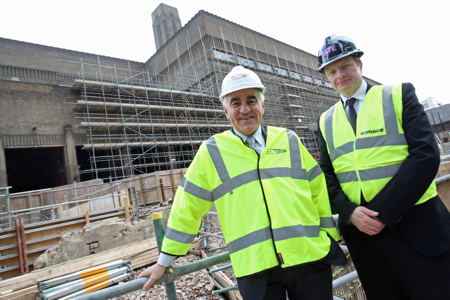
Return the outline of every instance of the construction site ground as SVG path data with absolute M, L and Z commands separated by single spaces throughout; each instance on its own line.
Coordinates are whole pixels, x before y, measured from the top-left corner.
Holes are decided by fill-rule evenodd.
M 43 248 L 43 241 L 50 245 L 54 240 L 74 242 L 64 236 L 66 235 L 81 239 L 86 237 L 94 239 L 92 232 L 98 231 L 99 235 L 110 236 L 113 249 L 106 249 L 94 248 L 95 243 L 90 245 L 91 256 L 87 253 L 77 257 L 68 257 L 65 263 L 59 260 L 49 261 L 44 264 L 41 269 L 37 268 L 30 272 L 26 271 L 19 276 L 13 277 L 5 277 L 0 282 L 0 300 L 12 299 L 29 300 L 34 299 L 37 293 L 36 282 L 106 263 L 121 258 L 130 258 L 133 271 L 131 279 L 136 278 L 141 271 L 156 261 L 158 254 L 156 243 L 153 233 L 147 232 L 147 228 L 152 228 L 150 217 L 154 212 L 162 212 L 166 222 L 170 211 L 170 199 L 178 182 L 167 177 L 168 184 L 164 185 L 165 180 L 154 180 L 156 187 L 151 190 L 162 194 L 162 200 L 169 199 L 169 201 L 144 202 L 149 204 L 136 215 L 123 204 L 132 201 L 122 201 L 130 196 L 120 196 L 121 207 L 120 211 L 109 216 L 96 213 L 79 217 L 68 218 L 70 222 L 66 224 L 64 220 L 56 220 L 56 225 L 48 226 L 53 223 L 44 222 L 44 226 L 31 224 L 27 225 L 23 237 L 27 236 L 27 241 L 31 246 L 34 242 L 39 246 L 37 250 Z M 189 255 L 177 258 L 174 262 L 174 266 L 184 265 L 190 262 L 201 259 L 205 255 L 211 256 L 221 251 L 226 251 L 225 243 L 221 237 L 221 229 L 215 212 L 211 211 L 203 219 L 199 237 L 194 241 Z M 178 299 L 223 299 L 224 295 L 213 295 L 213 291 L 225 286 L 220 284 L 214 276 L 205 269 L 176 279 L 175 283 Z M 334 295 L 342 299 L 353 300 L 366 300 L 360 281 L 356 279 L 334 290 Z M 450 171 L 450 161 L 443 161 L 436 178 L 440 179 L 438 185 L 438 193 L 450 209 L 450 183 L 448 179 Z M 4 230 L 1 245 L 3 262 L 13 261 L 16 257 L 14 253 L 19 253 L 14 244 L 15 236 L 19 231 L 13 231 Z M 140 290 L 120 296 L 114 299 L 166 299 L 164 285 L 157 285 L 149 291 Z M 339 278 L 355 270 L 350 257 L 347 253 L 348 262 L 346 266 L 333 268 L 333 279 Z M 236 284 L 232 268 L 221 271 L 226 280 L 226 286 L 232 286 Z M 111 239 L 115 238 L 107 230 L 120 232 L 121 238 L 125 243 L 120 246 Z M 66 249 L 60 244 L 55 244 L 45 251 L 49 253 L 56 253 L 55 249 Z M 32 258 L 31 253 L 40 253 L 29 246 L 28 251 L 22 252 Z M 240 299 L 237 291 L 233 291 L 231 299 Z M 56 232 L 60 234 L 62 238 L 55 239 Z M 101 244 L 105 244 L 98 238 L 94 238 Z M 35 262 L 41 261 L 36 257 Z M 117 221 L 112 222 L 114 216 Z M 79 244 L 86 244 L 85 240 Z M 50 230 L 48 235 L 45 230 Z M 126 226 L 132 226 L 137 228 L 131 228 Z M 146 226 L 143 221 L 148 222 Z
M 181 300 L 193 299 L 208 300 L 225 299 L 220 295 L 212 295 L 212 292 L 215 288 L 215 284 L 213 280 L 210 276 L 207 270 L 204 269 L 178 278 L 175 283 L 178 299 Z M 148 291 L 143 291 L 141 290 L 129 293 L 125 295 L 113 298 L 119 300 L 149 299 L 156 300 L 163 300 L 167 299 L 164 285 L 156 285 Z M 176 259 L 173 266 L 178 266 L 200 259 L 198 255 L 189 254 L 189 255 Z M 136 271 L 134 278 L 145 268 L 141 268 Z

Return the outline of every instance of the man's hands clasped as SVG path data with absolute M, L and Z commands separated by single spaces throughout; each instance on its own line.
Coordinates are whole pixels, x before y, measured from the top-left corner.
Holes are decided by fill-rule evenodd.
M 371 210 L 363 206 L 358 206 L 353 212 L 350 217 L 349 220 L 352 224 L 356 226 L 360 231 L 365 233 L 371 236 L 376 235 L 381 232 L 385 228 L 385 224 L 380 221 L 377 217 L 379 214 L 378 212 Z

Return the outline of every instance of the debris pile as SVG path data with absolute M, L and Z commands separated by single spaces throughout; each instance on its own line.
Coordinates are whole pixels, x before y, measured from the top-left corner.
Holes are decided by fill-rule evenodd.
M 213 295 L 212 292 L 215 288 L 215 284 L 207 270 L 203 269 L 203 270 L 192 273 L 176 279 L 175 283 L 178 300 L 198 299 L 209 300 L 221 300 L 224 298 L 219 295 Z M 156 285 L 148 291 L 141 291 L 143 290 L 136 291 L 114 298 L 116 300 L 129 300 L 142 299 L 163 300 L 167 299 L 164 285 Z M 190 254 L 186 256 L 177 258 L 172 265 L 177 266 L 184 265 L 190 262 L 200 259 L 197 255 Z M 144 268 L 136 271 L 133 280 Z
M 219 267 L 229 265 L 229 262 L 210 267 L 217 270 L 210 273 L 210 270 L 205 269 L 180 277 L 175 280 L 175 286 L 178 300 L 197 299 L 211 300 L 218 299 L 224 299 L 220 291 L 227 295 L 227 299 L 240 300 L 242 299 L 238 291 L 229 289 L 236 289 L 236 284 L 233 271 L 230 267 L 221 268 Z M 226 251 L 226 245 L 223 239 L 216 212 L 209 212 L 203 219 L 198 238 L 194 241 L 189 254 L 185 256 L 177 258 L 173 263 L 174 267 L 185 265 L 205 257 L 217 254 L 222 251 Z M 164 285 L 156 285 L 148 291 L 136 291 L 114 298 L 118 300 L 145 299 L 157 299 L 163 300 L 167 299 Z M 135 272 L 135 278 L 143 269 L 143 268 Z
M 151 238 L 154 234 L 152 230 L 151 220 L 147 219 L 142 219 L 126 220 L 115 217 L 102 220 L 87 224 L 83 229 L 76 230 L 63 234 L 59 242 L 47 250 L 34 261 L 34 269 L 38 269 L 73 260 L 77 258 L 86 257 L 92 254 L 98 253 L 121 246 L 127 245 L 139 241 Z

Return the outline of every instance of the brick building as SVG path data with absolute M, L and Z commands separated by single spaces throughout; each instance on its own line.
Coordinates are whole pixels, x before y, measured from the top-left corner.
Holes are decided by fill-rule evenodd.
M 290 128 L 298 134 L 312 154 L 317 152 L 317 120 L 321 113 L 337 101 L 338 97 L 322 74 L 316 71 L 317 56 L 204 11 L 200 11 L 182 27 L 176 8 L 161 4 L 152 14 L 157 50 L 145 63 L 0 38 L 0 186 L 12 186 L 12 192 L 44 188 L 95 178 L 115 180 L 134 175 L 172 168 L 183 168 L 188 166 L 201 142 L 213 134 L 226 130 L 229 126 L 218 100 L 222 78 L 234 66 L 240 64 L 256 71 L 267 88 L 265 124 Z

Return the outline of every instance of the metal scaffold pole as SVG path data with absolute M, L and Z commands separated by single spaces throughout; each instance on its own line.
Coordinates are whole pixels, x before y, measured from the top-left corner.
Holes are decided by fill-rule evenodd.
M 162 213 L 156 213 L 152 215 L 152 217 L 154 226 L 155 234 L 157 241 L 158 250 L 161 251 L 163 241 L 165 232 L 164 229 L 163 217 Z M 166 294 L 168 299 L 171 300 L 175 300 L 177 299 L 176 290 L 174 282 L 168 282 L 165 284 Z M 168 268 L 169 272 L 174 269 Z
M 209 257 L 178 267 L 168 268 L 167 273 L 155 284 L 165 284 L 166 288 L 167 298 L 170 300 L 177 299 L 175 286 L 174 282 L 176 278 L 218 264 L 229 261 L 229 252 L 224 252 L 213 256 Z M 77 300 L 99 300 L 108 299 L 128 293 L 142 288 L 148 279 L 149 278 L 140 278 L 91 293 L 74 298 Z M 164 227 L 162 215 L 160 212 L 152 215 L 158 247 L 160 250 L 164 236 Z

